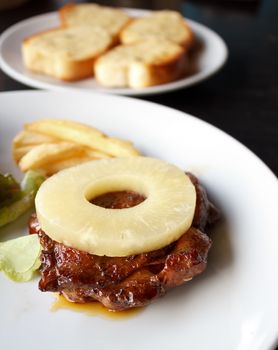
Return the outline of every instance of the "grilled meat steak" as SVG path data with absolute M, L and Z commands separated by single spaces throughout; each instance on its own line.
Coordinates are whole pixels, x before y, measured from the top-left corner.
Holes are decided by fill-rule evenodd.
M 114 257 L 98 256 L 74 249 L 52 240 L 41 230 L 35 214 L 31 217 L 29 225 L 30 232 L 39 234 L 42 250 L 41 259 L 42 263 L 41 270 L 41 279 L 38 287 L 43 291 L 61 292 L 69 301 L 83 303 L 97 300 L 109 309 L 118 310 L 141 306 L 148 304 L 157 298 L 164 295 L 168 289 L 184 283 L 203 271 L 206 267 L 207 257 L 211 244 L 210 238 L 203 232 L 206 227 L 219 219 L 219 212 L 208 200 L 205 190 L 192 174 L 188 174 L 196 189 L 197 197 L 195 214 L 191 228 L 175 242 L 161 249 L 146 253 L 124 257 Z M 144 197 L 130 191 L 123 191 L 100 196 L 94 199 L 93 203 L 103 207 L 116 208 L 124 208 L 136 205 L 143 201 Z

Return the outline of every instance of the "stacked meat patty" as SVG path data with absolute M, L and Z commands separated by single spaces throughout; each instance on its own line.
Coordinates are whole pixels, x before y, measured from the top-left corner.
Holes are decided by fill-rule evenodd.
M 39 283 L 40 290 L 62 293 L 69 301 L 83 303 L 94 301 L 98 301 L 111 310 L 122 310 L 146 305 L 165 294 L 169 289 L 182 284 L 203 272 L 206 267 L 208 253 L 211 246 L 211 240 L 205 232 L 212 225 L 219 219 L 219 212 L 208 199 L 206 192 L 195 176 L 188 174 L 196 190 L 196 207 L 192 227 L 176 241 L 158 250 L 125 257 L 110 257 L 93 255 L 67 246 L 50 239 L 41 229 L 35 214 L 31 217 L 29 225 L 30 233 L 35 233 L 39 235 L 42 248 L 41 259 L 42 263 L 41 270 L 41 279 Z M 124 191 L 105 194 L 94 199 L 93 203 L 102 207 L 120 209 L 132 207 L 144 201 L 144 197 L 136 193 L 128 191 Z

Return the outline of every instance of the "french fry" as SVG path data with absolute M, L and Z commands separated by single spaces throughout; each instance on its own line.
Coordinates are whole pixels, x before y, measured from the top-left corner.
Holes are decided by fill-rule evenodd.
M 16 136 L 13 141 L 13 147 L 17 148 L 18 147 L 33 145 L 36 145 L 44 143 L 52 143 L 59 142 L 59 139 L 44 134 L 31 132 L 32 131 L 22 130 Z
M 48 119 L 43 119 L 25 125 L 25 129 L 32 132 L 45 134 L 45 135 L 58 138 L 67 141 L 75 142 L 75 143 L 87 146 L 91 148 L 113 156 L 135 156 L 140 154 L 130 142 L 115 138 L 111 138 L 102 133 L 98 130 L 90 126 L 71 121 Z
M 23 156 L 28 152 L 36 145 L 44 143 L 56 143 L 63 142 L 56 138 L 39 133 L 36 133 L 24 130 L 17 134 L 13 141 L 12 154 L 13 152 L 13 159 L 18 163 Z M 106 153 L 84 146 L 84 153 L 88 154 L 88 159 L 98 159 L 112 157 Z
M 44 119 L 25 125 L 25 129 L 17 134 L 13 141 L 13 158 L 19 166 L 22 171 L 25 172 L 30 169 L 40 169 L 47 176 L 51 175 L 61 170 L 87 161 L 118 156 L 135 156 L 140 154 L 130 142 L 115 138 L 111 138 L 94 128 L 77 122 L 51 119 Z
M 49 164 L 44 165 L 44 170 L 46 175 L 48 176 L 67 168 L 70 167 L 89 161 L 111 157 L 111 156 L 102 152 L 85 147 L 81 146 L 84 153 L 82 156 L 80 153 L 80 155 L 72 157 L 65 159 L 58 159 L 57 161 L 48 163 Z
M 21 146 L 17 147 L 13 146 L 12 150 L 13 158 L 17 164 L 18 164 L 21 158 L 32 149 L 33 149 L 34 145 L 29 145 L 25 146 Z
M 84 155 L 86 156 L 81 156 L 73 157 L 66 159 L 62 159 L 52 163 L 45 164 L 43 169 L 45 174 L 45 175 L 49 176 L 54 174 L 64 169 L 83 163 L 88 161 L 93 160 L 100 159 L 91 157 Z
M 39 133 L 35 133 L 25 130 L 20 131 L 13 140 L 12 148 L 13 158 L 17 164 L 23 156 L 28 152 L 36 145 L 38 145 L 46 143 L 54 143 L 59 142 L 59 139 Z
M 69 158 L 75 156 L 84 156 L 84 148 L 74 143 L 62 142 L 55 144 L 50 144 L 48 143 L 35 146 L 20 159 L 19 164 L 21 171 L 25 172 L 31 169 L 39 169 L 44 170 L 44 167 L 53 162 Z
M 97 159 L 108 158 L 112 157 L 112 156 L 106 153 L 102 152 L 98 150 L 93 149 L 88 147 L 84 147 L 84 150 L 86 154 L 89 158 Z

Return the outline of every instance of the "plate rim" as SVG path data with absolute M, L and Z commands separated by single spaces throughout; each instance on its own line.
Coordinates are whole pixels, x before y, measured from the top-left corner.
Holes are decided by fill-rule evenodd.
M 195 120 L 199 123 L 210 127 L 216 130 L 230 139 L 238 145 L 244 148 L 256 161 L 257 164 L 259 160 L 260 167 L 264 166 L 264 172 L 267 171 L 269 175 L 271 175 L 274 184 L 274 180 L 277 187 L 277 178 L 271 170 L 256 154 L 243 144 L 232 136 L 215 126 L 197 117 L 182 111 L 153 102 L 131 98 L 132 97 L 118 96 L 108 95 L 102 94 L 102 98 L 106 99 L 123 100 L 132 102 L 132 101 L 138 104 L 150 105 L 172 111 L 179 112 L 175 113 L 177 117 L 184 118 L 184 117 Z M 49 91 L 19 90 L 20 91 L 15 90 L 15 91 L 0 92 L 0 98 L 5 95 L 15 95 L 19 94 L 22 95 L 26 94 L 31 95 L 57 95 L 61 94 L 65 95 L 75 93 L 72 91 L 65 91 L 61 92 Z M 277 342 L 277 333 L 275 334 L 271 334 L 266 339 L 264 344 L 269 344 L 269 348 L 272 348 Z M 86 95 L 91 98 L 91 93 L 86 93 L 79 91 L 78 94 L 82 95 Z
M 200 124 L 205 125 L 210 128 L 214 130 L 223 136 L 228 138 L 240 147 L 245 151 L 263 166 L 269 173 L 278 184 L 278 178 L 272 170 L 258 155 L 242 142 L 238 140 L 227 132 L 203 119 L 186 112 L 156 102 L 145 100 L 138 99 L 132 96 L 118 95 L 100 93 L 95 91 L 91 92 L 80 90 L 76 90 L 78 91 L 72 89 L 60 91 L 46 90 L 34 90 L 25 89 L 21 90 L 17 90 L 7 91 L 0 92 L 0 99 L 2 95 L 33 94 L 46 94 L 44 95 L 53 94 L 74 94 L 87 95 L 91 98 L 95 93 L 99 98 L 99 95 L 105 98 L 120 99 L 132 101 L 139 104 L 155 106 L 155 108 L 161 108 L 166 110 L 173 111 L 181 118 L 185 117 L 191 119 Z
M 56 85 L 55 79 L 53 83 L 39 81 L 35 78 L 29 77 L 23 73 L 18 72 L 4 59 L 2 54 L 4 43 L 9 39 L 10 35 L 14 34 L 24 26 L 33 21 L 42 20 L 46 17 L 52 17 L 57 16 L 57 11 L 51 11 L 24 19 L 10 26 L 0 34 L 0 68 L 9 76 L 15 80 L 30 87 L 42 89 L 47 89 L 53 91 L 76 90 L 104 93 L 114 95 L 139 96 L 145 96 L 165 93 L 190 87 L 207 80 L 221 70 L 227 61 L 229 53 L 227 44 L 220 35 L 208 27 L 196 21 L 184 17 L 186 21 L 194 27 L 211 36 L 216 40 L 221 47 L 222 53 L 222 58 L 219 62 L 218 65 L 206 72 L 202 71 L 198 73 L 188 77 L 164 84 L 148 87 L 143 89 L 121 88 L 117 89 L 100 87 L 91 89 L 87 88 L 71 86 L 64 86 Z M 123 8 L 121 9 L 130 13 L 130 14 L 135 13 L 144 15 L 155 11 L 135 8 Z
M 76 90 L 78 91 L 72 89 L 60 91 L 48 90 L 36 90 L 22 89 L 24 90 L 0 91 L 0 99 L 2 95 L 33 94 L 74 94 L 87 95 L 91 98 L 95 93 L 97 97 L 100 95 L 104 98 L 120 99 L 132 101 L 139 104 L 145 104 L 153 106 L 156 108 L 162 108 L 166 110 L 173 111 L 178 114 L 181 119 L 185 117 L 193 120 L 214 130 L 224 136 L 228 138 L 244 150 L 264 167 L 278 184 L 278 178 L 272 170 L 258 155 L 242 142 L 238 140 L 227 132 L 205 120 L 191 114 L 172 107 L 167 106 L 154 101 L 144 100 L 138 99 L 132 96 L 118 95 L 100 93 L 96 91 L 90 92 L 86 90 Z

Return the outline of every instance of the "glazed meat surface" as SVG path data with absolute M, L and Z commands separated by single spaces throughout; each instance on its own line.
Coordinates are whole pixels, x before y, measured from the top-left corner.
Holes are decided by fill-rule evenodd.
M 39 234 L 42 247 L 41 262 L 41 279 L 38 287 L 43 291 L 61 292 L 68 300 L 81 303 L 97 300 L 109 309 L 118 310 L 141 306 L 148 304 L 157 298 L 163 296 L 169 289 L 184 283 L 203 271 L 206 267 L 207 257 L 211 244 L 211 239 L 202 231 L 219 219 L 219 214 L 216 208 L 209 202 L 204 189 L 193 175 L 188 174 L 196 189 L 197 197 L 195 214 L 192 226 L 179 240 L 161 249 L 146 253 L 124 257 L 114 257 L 98 256 L 74 249 L 52 240 L 41 230 L 35 214 L 31 217 L 29 225 L 30 232 Z M 144 197 L 132 192 L 124 191 L 101 196 L 94 199 L 93 203 L 103 207 L 124 208 L 133 206 L 143 201 Z

